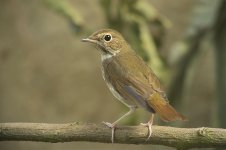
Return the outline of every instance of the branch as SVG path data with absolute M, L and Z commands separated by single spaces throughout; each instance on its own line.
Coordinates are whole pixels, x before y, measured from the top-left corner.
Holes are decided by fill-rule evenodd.
M 208 128 L 180 128 L 157 126 L 153 126 L 153 133 L 151 139 L 148 141 L 146 141 L 148 130 L 142 126 L 125 126 L 116 128 L 115 137 L 115 142 L 125 144 L 148 144 L 163 145 L 173 147 L 180 149 L 198 148 L 217 147 L 226 147 L 226 129 Z M 59 142 L 86 141 L 92 142 L 111 143 L 111 130 L 103 125 L 89 124 L 78 123 L 58 124 L 34 123 L 0 123 L 0 141 L 29 141 L 50 142 L 54 143 Z
M 44 4 L 49 8 L 56 12 L 60 15 L 64 17 L 64 18 L 68 20 L 72 28 L 77 33 L 82 32 L 80 31 L 84 29 L 84 21 L 81 15 L 76 10 L 73 6 L 66 1 L 58 0 L 43 0 Z
M 184 34 L 184 38 L 183 39 L 178 41 L 174 44 L 170 54 L 168 58 L 169 58 L 168 63 L 171 67 L 172 68 L 176 68 L 175 73 L 173 74 L 170 82 L 168 98 L 174 101 L 170 101 L 172 105 L 176 106 L 180 105 L 182 99 L 183 92 L 186 86 L 185 80 L 186 80 L 188 74 L 189 68 L 191 68 L 192 63 L 195 58 L 203 48 L 202 47 L 206 43 L 210 41 L 207 41 L 209 33 L 213 30 L 213 26 L 215 22 L 217 15 L 218 10 L 220 5 L 221 5 L 221 1 L 219 0 L 204 0 L 206 1 L 200 0 L 196 0 L 196 4 L 192 10 L 191 16 L 192 16 L 189 24 L 187 29 Z

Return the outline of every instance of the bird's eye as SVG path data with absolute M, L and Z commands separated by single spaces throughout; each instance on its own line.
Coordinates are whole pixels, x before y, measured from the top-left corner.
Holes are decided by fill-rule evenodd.
M 109 42 L 110 40 L 111 42 L 112 36 L 110 34 L 106 34 L 104 37 L 104 40 Z

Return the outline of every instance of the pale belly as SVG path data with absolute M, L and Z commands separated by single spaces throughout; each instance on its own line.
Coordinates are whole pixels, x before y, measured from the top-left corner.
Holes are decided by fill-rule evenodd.
M 121 101 L 123 99 L 119 93 L 115 90 L 113 86 L 107 79 L 105 75 L 104 68 L 103 67 L 103 63 L 102 65 L 101 63 L 101 68 L 102 76 L 104 80 L 111 92 L 117 99 Z M 107 59 L 111 59 L 112 55 L 101 55 L 102 63 L 104 62 L 103 61 Z
M 123 97 L 118 93 L 110 82 L 106 79 L 105 74 L 103 67 L 102 65 L 101 68 L 102 76 L 104 80 L 111 92 L 118 100 L 122 101 L 123 99 Z
M 118 93 L 110 82 L 111 81 L 108 81 L 105 75 L 104 69 L 102 65 L 101 68 L 102 75 L 104 80 L 111 92 L 114 96 L 115 97 L 121 102 L 125 105 L 129 107 L 133 107 L 137 105 L 131 100 L 128 100 L 124 98 Z
M 134 88 L 130 86 L 126 86 L 125 89 L 120 89 L 125 91 L 120 91 L 120 92 L 125 93 L 127 93 L 128 97 L 122 97 L 115 89 L 111 82 L 113 82 L 109 80 L 109 76 L 106 76 L 105 71 L 103 66 L 103 62 L 106 65 L 105 63 L 107 63 L 106 60 L 110 61 L 112 60 L 110 60 L 112 56 L 110 55 L 102 55 L 102 60 L 101 69 L 103 78 L 105 81 L 105 82 L 113 95 L 121 102 L 127 106 L 130 107 L 135 107 L 139 106 L 150 112 L 154 112 L 154 110 L 148 105 L 146 100 L 145 100 L 143 96 L 142 96 L 138 93 L 137 92 Z

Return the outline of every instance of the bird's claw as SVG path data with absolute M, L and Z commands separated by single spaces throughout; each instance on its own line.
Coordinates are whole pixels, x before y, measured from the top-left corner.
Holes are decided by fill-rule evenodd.
M 111 142 L 114 143 L 114 137 L 115 129 L 115 125 L 108 122 L 101 122 L 104 124 L 108 127 L 111 128 L 112 131 Z
M 104 124 L 108 127 L 110 128 L 114 128 L 116 126 L 112 124 L 113 123 L 105 122 L 101 122 Z
M 148 133 L 149 131 L 148 138 L 145 140 L 148 141 L 149 140 L 152 134 L 152 122 L 147 122 L 149 123 L 140 123 L 140 125 L 147 127 L 148 127 Z

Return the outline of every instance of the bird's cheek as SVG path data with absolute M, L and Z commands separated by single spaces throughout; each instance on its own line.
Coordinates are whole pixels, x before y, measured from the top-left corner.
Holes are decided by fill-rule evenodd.
M 117 50 L 121 49 L 121 46 L 119 42 L 114 42 L 113 44 L 112 42 L 110 46 L 112 48 L 110 49 Z

